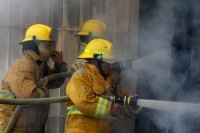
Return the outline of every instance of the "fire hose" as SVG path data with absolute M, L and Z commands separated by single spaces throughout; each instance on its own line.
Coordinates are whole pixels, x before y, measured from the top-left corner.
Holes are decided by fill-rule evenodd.
M 50 103 L 67 102 L 71 100 L 66 96 L 62 96 L 64 97 L 45 98 L 29 99 L 0 99 L 0 104 L 6 104 L 17 105 L 17 106 L 5 130 L 4 133 L 10 133 L 12 130 L 20 114 L 22 109 L 22 105 L 31 105 L 46 104 Z M 131 61 L 129 60 L 126 61 L 116 62 L 111 65 L 112 68 L 117 71 L 126 70 L 131 70 L 132 66 Z M 67 77 L 71 77 L 73 73 L 72 71 L 70 72 L 63 72 L 50 75 L 47 77 L 49 81 L 52 81 L 56 79 L 62 79 Z M 115 97 L 109 96 L 111 97 L 105 96 L 101 96 L 115 102 L 119 102 L 122 105 L 124 100 L 124 104 L 131 105 L 132 103 L 130 99 L 128 97 L 125 101 L 126 97 L 123 101 L 123 98 L 119 97 Z M 45 78 L 41 78 L 36 84 L 36 86 L 40 86 L 45 82 Z M 135 102 L 136 104 L 136 101 Z

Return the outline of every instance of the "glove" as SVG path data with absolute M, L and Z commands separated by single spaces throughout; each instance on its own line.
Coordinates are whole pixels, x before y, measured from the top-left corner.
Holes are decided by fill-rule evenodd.
M 31 97 L 34 98 L 42 98 L 49 97 L 49 92 L 47 88 L 43 86 L 37 88 L 35 88 L 31 94 Z
M 133 107 L 126 105 L 124 105 L 124 110 L 125 114 L 124 115 L 128 117 L 132 117 L 138 115 L 142 108 L 143 107 L 138 106 L 137 109 L 134 109 Z
M 71 66 L 71 70 L 74 71 L 76 71 L 81 68 L 84 67 L 86 62 L 88 61 L 84 59 L 77 59 Z
M 117 116 L 121 113 L 121 110 L 123 110 L 123 106 L 117 103 L 112 103 L 111 110 L 110 111 L 111 115 L 116 117 Z

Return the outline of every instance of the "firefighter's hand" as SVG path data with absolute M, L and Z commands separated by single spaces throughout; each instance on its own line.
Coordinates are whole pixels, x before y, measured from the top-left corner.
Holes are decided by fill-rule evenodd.
M 63 58 L 62 51 L 59 52 L 55 50 L 53 54 L 51 56 L 52 60 L 58 65 L 62 63 L 63 62 Z
M 138 94 L 128 94 L 129 97 L 132 98 L 138 97 Z
M 114 116 L 118 116 L 121 112 L 123 108 L 123 106 L 117 103 L 112 103 L 111 109 L 110 113 Z
M 88 61 L 84 59 L 77 59 L 71 66 L 71 70 L 74 71 L 76 71 L 81 68 L 84 67 L 86 62 Z

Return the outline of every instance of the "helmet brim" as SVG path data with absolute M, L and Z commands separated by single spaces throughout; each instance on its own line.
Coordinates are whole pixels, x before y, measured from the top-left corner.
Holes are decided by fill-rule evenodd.
M 23 43 L 30 42 L 30 41 L 34 41 L 34 40 L 26 40 L 24 39 L 24 40 L 22 40 L 21 42 L 18 43 L 18 45 L 22 45 Z M 55 41 L 52 40 L 49 40 L 47 41 L 47 40 L 36 40 L 36 41 L 53 42 L 53 43 L 56 43 Z M 25 40 L 25 41 L 24 41 Z

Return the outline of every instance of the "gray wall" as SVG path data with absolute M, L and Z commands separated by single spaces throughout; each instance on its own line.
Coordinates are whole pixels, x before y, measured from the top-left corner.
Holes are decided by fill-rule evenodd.
M 97 19 L 103 21 L 108 25 L 108 29 L 112 36 L 115 47 L 119 55 L 120 59 L 124 60 L 127 59 L 137 59 L 138 24 L 139 18 L 139 0 L 0 0 L 0 55 L 1 59 L 0 66 L 0 80 L 2 80 L 6 72 L 14 61 L 21 53 L 21 46 L 16 44 L 23 39 L 26 29 L 33 24 L 40 23 L 48 25 L 53 28 L 53 37 L 57 42 L 57 50 L 63 51 L 64 59 L 67 63 L 70 71 L 70 66 L 76 58 L 76 54 L 78 47 L 78 41 L 74 34 L 78 32 L 85 21 L 92 19 Z M 66 107 L 65 103 L 58 103 L 56 104 L 52 104 L 51 107 L 47 127 L 47 133 L 63 133 L 66 111 Z M 130 119 L 119 117 L 115 126 L 115 133 L 119 132 L 134 133 L 134 118 Z M 133 93 L 135 92 L 136 80 L 136 75 L 134 71 L 122 73 L 123 78 L 120 86 L 125 88 L 128 92 Z M 50 96 L 60 96 L 65 95 L 65 88 L 68 80 L 67 78 L 65 84 L 60 88 L 51 91 Z M 52 60 L 48 63 L 52 66 Z M 129 78 L 125 78 L 127 74 Z

